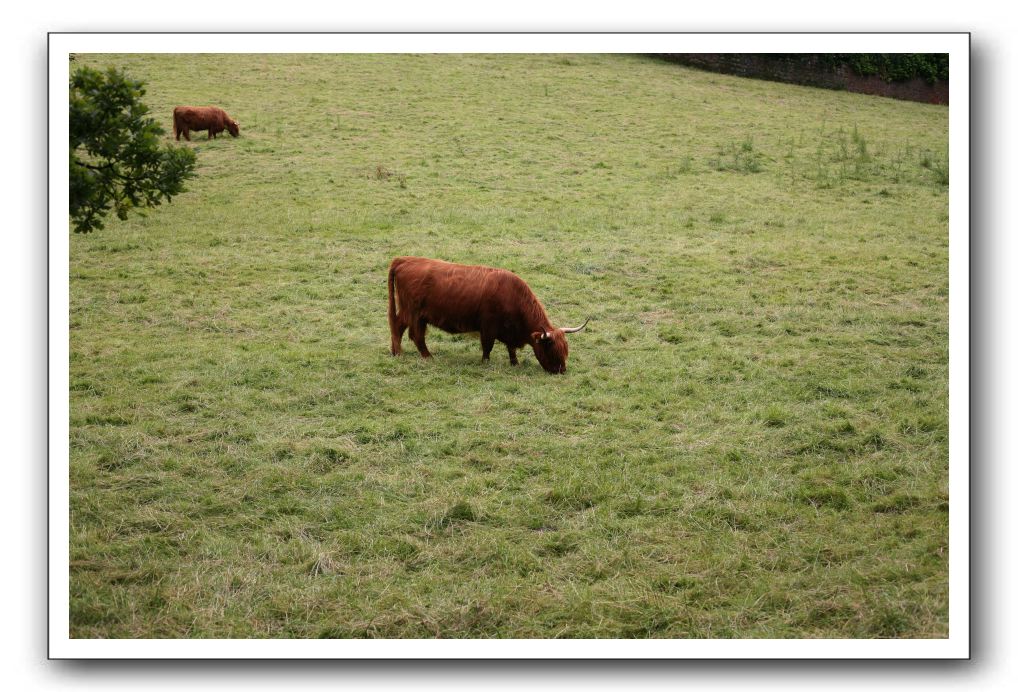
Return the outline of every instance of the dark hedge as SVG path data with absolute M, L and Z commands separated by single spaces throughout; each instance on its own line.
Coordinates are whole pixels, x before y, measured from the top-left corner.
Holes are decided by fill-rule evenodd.
M 940 81 L 947 81 L 949 77 L 949 54 L 912 54 L 904 53 L 882 54 L 852 53 L 848 54 L 823 54 L 819 56 L 822 63 L 832 67 L 846 65 L 861 77 L 875 75 L 889 82 L 907 81 L 914 78 L 921 78 L 931 84 Z

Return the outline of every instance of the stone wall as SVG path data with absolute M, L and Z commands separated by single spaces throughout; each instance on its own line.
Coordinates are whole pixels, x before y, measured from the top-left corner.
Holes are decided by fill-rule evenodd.
M 695 53 L 691 54 L 655 54 L 659 57 L 686 65 L 716 72 L 831 89 L 836 89 L 927 103 L 948 105 L 949 99 L 948 81 L 938 81 L 932 84 L 920 78 L 899 82 L 888 82 L 877 76 L 861 76 L 845 65 L 834 67 L 821 63 L 819 56 L 811 54 L 802 54 L 797 56 L 728 53 L 724 54 Z

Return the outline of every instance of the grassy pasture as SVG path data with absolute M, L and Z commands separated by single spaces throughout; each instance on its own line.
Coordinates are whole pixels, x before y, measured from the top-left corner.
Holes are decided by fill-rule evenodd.
M 947 266 L 947 108 L 717 75 L 632 55 L 81 55 L 80 64 L 121 67 L 147 84 L 146 102 L 170 132 L 172 106 L 219 104 L 241 123 L 241 138 L 192 136 L 200 173 L 173 202 L 89 236 L 71 236 L 70 623 L 73 637 L 940 637 L 947 635 Z M 513 369 L 501 344 L 483 366 L 476 338 L 428 332 L 434 360 L 422 362 L 407 338 L 400 359 L 388 355 L 385 275 L 389 259 L 404 253 L 511 268 L 529 282 L 557 324 L 592 323 L 572 340 L 568 375 L 548 376 L 527 349 Z

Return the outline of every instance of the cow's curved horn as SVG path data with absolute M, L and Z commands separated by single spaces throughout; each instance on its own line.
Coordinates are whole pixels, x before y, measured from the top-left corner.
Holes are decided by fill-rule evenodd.
M 562 328 L 562 333 L 575 333 L 583 330 L 589 321 L 589 316 L 586 321 L 581 326 L 572 328 Z

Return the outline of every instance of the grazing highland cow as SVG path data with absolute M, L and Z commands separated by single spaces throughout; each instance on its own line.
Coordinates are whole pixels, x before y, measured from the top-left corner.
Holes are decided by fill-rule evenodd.
M 506 270 L 480 266 L 461 265 L 438 260 L 414 257 L 398 257 L 392 261 L 388 275 L 388 317 L 391 333 L 391 351 L 394 356 L 400 354 L 403 334 L 409 328 L 411 339 L 424 359 L 431 356 L 425 341 L 426 328 L 430 323 L 449 333 L 479 332 L 482 349 L 482 361 L 487 361 L 496 339 L 507 345 L 511 365 L 518 365 L 517 349 L 529 344 L 542 367 L 549 373 L 565 373 L 568 350 L 566 334 L 581 331 L 587 323 L 575 328 L 555 328 L 550 322 L 541 303 L 529 287 L 520 277 Z
M 233 137 L 239 136 L 239 125 L 223 110 L 217 107 L 207 107 L 179 106 L 173 110 L 173 133 L 178 142 L 182 133 L 186 140 L 190 141 L 189 131 L 208 131 L 208 139 L 215 138 L 218 133 L 228 130 Z

